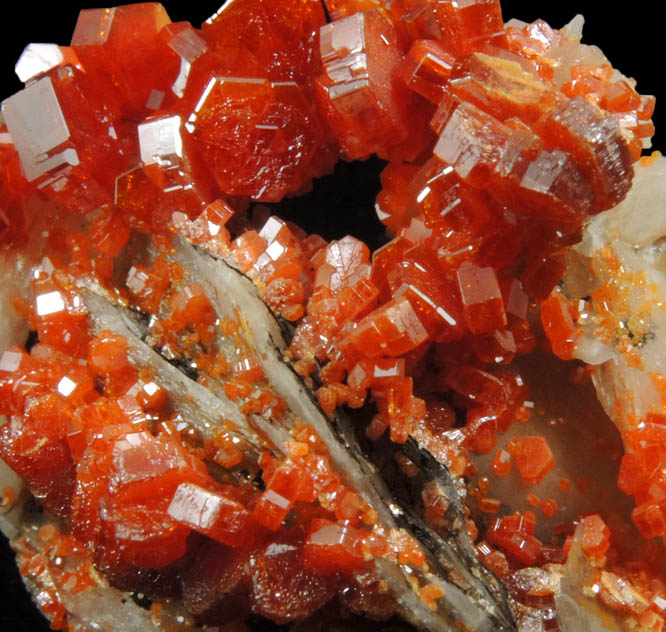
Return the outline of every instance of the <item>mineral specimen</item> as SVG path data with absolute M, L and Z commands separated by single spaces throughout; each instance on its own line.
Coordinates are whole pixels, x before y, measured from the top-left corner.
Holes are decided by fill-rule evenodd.
M 613 303 L 621 292 L 642 286 L 616 255 L 602 248 L 601 285 L 589 276 L 559 284 L 587 221 L 630 198 L 634 167 L 653 132 L 654 97 L 643 96 L 596 48 L 582 45 L 579 17 L 558 32 L 542 21 L 504 23 L 498 0 L 281 1 L 231 0 L 201 26 L 172 21 L 157 2 L 81 11 L 70 46 L 31 44 L 16 65 L 25 87 L 2 102 L 0 173 L 3 320 L 0 390 L 3 525 L 17 553 L 21 571 L 54 629 L 237 629 L 293 623 L 293 630 L 324 629 L 316 613 L 325 610 L 331 630 L 411 625 L 428 630 L 567 630 L 588 615 L 590 629 L 602 629 L 594 608 L 612 610 L 621 626 L 660 631 L 666 606 L 665 575 L 643 546 L 639 562 L 631 551 L 632 530 L 610 509 L 602 516 L 568 497 L 572 477 L 581 496 L 592 482 L 560 462 L 562 432 L 518 429 L 556 388 L 537 373 L 565 371 L 560 360 L 608 361 L 616 344 L 628 369 L 642 370 L 651 329 Z M 340 161 L 367 160 L 374 154 L 386 161 L 375 209 L 389 236 L 375 251 L 353 236 L 327 240 L 280 217 L 283 199 L 302 195 Z M 612 365 L 593 375 L 626 445 L 618 485 L 637 500 L 631 517 L 645 538 L 665 535 L 661 400 L 644 408 L 612 392 Z M 663 392 L 662 366 L 647 365 L 655 392 Z M 585 383 L 589 368 L 570 366 L 571 382 Z M 128 600 L 128 593 L 149 598 L 147 610 Z M 597 257 L 586 240 L 576 256 Z M 501 497 L 499 478 L 514 489 L 510 497 Z M 632 334 L 617 342 L 618 327 Z

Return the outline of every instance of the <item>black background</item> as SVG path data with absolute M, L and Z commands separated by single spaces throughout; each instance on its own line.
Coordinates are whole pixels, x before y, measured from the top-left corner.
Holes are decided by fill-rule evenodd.
M 611 3 L 588 0 L 581 1 L 559 0 L 548 2 L 533 0 L 507 0 L 502 3 L 504 19 L 518 18 L 528 22 L 540 17 L 556 28 L 563 26 L 577 13 L 582 13 L 586 19 L 583 42 L 598 45 L 618 70 L 638 81 L 638 92 L 645 94 L 654 94 L 658 97 L 656 114 L 654 120 L 658 130 L 653 144 L 658 150 L 666 144 L 659 137 L 666 138 L 666 131 L 660 133 L 660 122 L 666 115 L 662 115 L 661 107 L 666 108 L 666 99 L 660 99 L 664 91 L 662 41 L 664 37 L 661 18 L 656 12 L 659 4 L 638 2 L 622 5 L 616 10 L 610 8 Z M 12 70 L 24 46 L 31 42 L 68 44 L 75 25 L 79 8 L 90 8 L 87 4 L 52 2 L 12 2 L 4 8 L 0 32 L 0 100 L 21 89 L 21 85 Z M 10 551 L 0 535 L 0 632 L 42 632 L 50 628 L 32 606 L 15 571 Z M 200 0 L 196 2 L 163 2 L 173 21 L 190 20 L 196 27 L 219 8 L 220 1 Z

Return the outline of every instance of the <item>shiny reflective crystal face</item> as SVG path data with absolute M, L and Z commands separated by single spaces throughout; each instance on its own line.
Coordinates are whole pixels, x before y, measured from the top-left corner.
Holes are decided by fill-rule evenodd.
M 594 48 L 581 44 L 579 21 L 556 32 L 544 22 L 504 24 L 498 0 L 326 1 L 232 0 L 200 27 L 171 22 L 162 5 L 151 3 L 82 11 L 70 46 L 30 44 L 16 66 L 25 88 L 3 101 L 0 133 L 0 234 L 6 287 L 0 289 L 5 330 L 0 358 L 0 455 L 9 469 L 0 524 L 13 537 L 20 565 L 56 629 L 190 629 L 195 626 L 255 625 L 258 617 L 320 631 L 323 620 L 348 629 L 407 629 L 552 630 L 577 620 L 560 600 L 602 608 L 633 629 L 660 630 L 666 582 L 647 539 L 666 535 L 663 416 L 660 397 L 666 380 L 650 344 L 659 321 L 637 294 L 657 282 L 632 271 L 637 250 L 612 250 L 589 237 L 571 254 L 588 220 L 634 196 L 631 178 L 662 169 L 660 161 L 635 167 L 653 132 L 654 97 L 644 96 Z M 280 218 L 283 200 L 304 194 L 340 160 L 365 160 L 374 154 L 386 161 L 375 208 L 388 233 L 375 252 L 352 236 L 329 241 Z M 569 459 L 570 443 L 594 436 L 604 413 L 591 397 L 590 372 L 622 437 L 603 438 L 615 462 L 600 449 L 599 463 Z M 650 385 L 653 407 L 623 407 L 607 383 Z M 46 511 L 45 518 L 20 514 L 22 482 Z M 150 613 L 129 602 L 119 610 L 117 590 L 143 593 L 153 601 Z M 600 364 L 621 357 L 616 372 L 566 364 L 576 357 Z M 617 460 L 624 446 L 618 484 L 636 503 L 616 500 Z M 562 387 L 565 374 L 581 388 L 573 394 Z

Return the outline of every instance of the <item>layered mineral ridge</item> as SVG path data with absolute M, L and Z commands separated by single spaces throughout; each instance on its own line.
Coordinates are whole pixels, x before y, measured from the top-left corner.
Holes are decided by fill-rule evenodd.
M 542 21 L 504 23 L 498 0 L 232 0 L 198 29 L 171 21 L 161 5 L 150 3 L 81 11 L 70 46 L 31 44 L 15 68 L 26 88 L 3 101 L 0 135 L 0 234 L 3 272 L 0 389 L 3 528 L 12 539 L 21 572 L 55 630 L 211 629 L 240 631 L 293 622 L 293 630 L 407 629 L 408 624 L 432 630 L 548 630 L 603 629 L 601 620 L 637 630 L 662 631 L 666 614 L 666 582 L 655 545 L 635 545 L 636 533 L 614 511 L 569 515 L 560 507 L 573 482 L 563 476 L 553 482 L 558 455 L 539 431 L 505 434 L 532 415 L 529 363 L 570 361 L 578 345 L 580 306 L 559 288 L 569 247 L 579 241 L 586 220 L 620 203 L 630 190 L 635 166 L 653 133 L 654 97 L 640 95 L 595 47 L 582 45 L 579 17 L 558 32 Z M 386 161 L 375 209 L 390 238 L 374 252 L 353 236 L 329 242 L 273 215 L 273 203 L 305 193 L 340 160 L 365 160 L 374 154 Z M 636 500 L 631 519 L 646 539 L 666 536 L 666 416 L 650 409 L 645 417 L 619 421 L 625 444 L 619 486 Z M 491 483 L 512 476 L 527 493 L 528 510 L 492 495 Z M 591 369 L 567 364 L 573 382 L 584 383 Z M 561 499 L 535 493 L 548 481 Z M 655 373 L 653 383 L 664 393 L 666 378 Z M 584 492 L 591 482 L 579 476 L 573 485 Z

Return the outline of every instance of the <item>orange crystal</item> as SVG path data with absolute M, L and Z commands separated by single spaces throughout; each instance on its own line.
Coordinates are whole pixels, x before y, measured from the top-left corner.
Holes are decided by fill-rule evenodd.
M 545 439 L 539 436 L 529 436 L 522 439 L 512 455 L 515 464 L 522 478 L 526 483 L 535 484 L 541 482 L 554 467 L 555 461 L 551 451 Z

